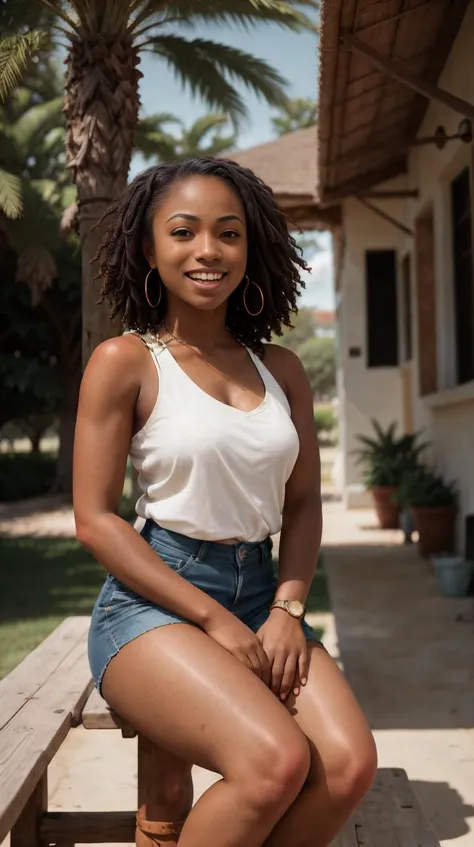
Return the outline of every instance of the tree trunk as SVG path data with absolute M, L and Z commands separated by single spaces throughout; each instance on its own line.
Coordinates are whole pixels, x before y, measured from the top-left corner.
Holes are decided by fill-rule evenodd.
M 139 109 L 138 82 L 142 74 L 136 69 L 139 62 L 138 52 L 130 38 L 123 36 L 123 27 L 113 41 L 113 32 L 107 41 L 98 33 L 81 31 L 81 35 L 71 35 L 71 46 L 67 60 L 68 70 L 66 83 L 65 112 L 67 120 L 67 137 L 66 146 L 68 165 L 72 170 L 78 193 L 79 227 L 82 249 L 83 366 L 100 342 L 119 333 L 121 329 L 120 323 L 111 324 L 105 304 L 97 305 L 101 282 L 94 279 L 99 273 L 97 264 L 91 264 L 107 225 L 91 230 L 114 199 L 126 185 Z
M 40 453 L 40 446 L 42 435 L 43 433 L 36 432 L 30 435 L 30 439 L 32 447 L 32 452 L 36 454 Z
M 56 470 L 56 476 L 52 491 L 56 493 L 62 493 L 72 495 L 73 444 L 81 375 L 81 364 L 79 359 L 75 374 L 68 367 L 62 375 L 61 402 L 58 413 L 59 425 L 59 452 Z

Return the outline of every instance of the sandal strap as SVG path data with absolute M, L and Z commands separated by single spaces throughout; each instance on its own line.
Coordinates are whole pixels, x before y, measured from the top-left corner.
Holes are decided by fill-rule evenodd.
M 179 835 L 184 824 L 184 820 L 173 822 L 163 822 L 149 821 L 137 814 L 136 823 L 139 830 L 148 835 Z

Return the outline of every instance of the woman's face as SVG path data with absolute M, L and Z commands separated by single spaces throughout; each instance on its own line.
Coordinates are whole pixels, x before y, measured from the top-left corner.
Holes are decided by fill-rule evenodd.
M 153 245 L 145 245 L 145 254 L 150 266 L 157 268 L 168 292 L 197 309 L 210 310 L 219 307 L 239 285 L 245 273 L 247 260 L 247 237 L 244 207 L 239 197 L 222 179 L 212 176 L 193 175 L 176 182 L 160 205 L 153 220 Z

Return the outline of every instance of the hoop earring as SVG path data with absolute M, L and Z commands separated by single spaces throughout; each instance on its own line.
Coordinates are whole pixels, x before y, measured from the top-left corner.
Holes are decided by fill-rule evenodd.
M 255 282 L 250 280 L 246 273 L 245 278 L 247 282 L 243 295 L 243 300 L 244 306 L 247 312 L 251 316 L 257 316 L 263 311 L 264 305 L 264 296 L 261 287 Z M 247 290 L 250 284 L 255 285 L 259 291 L 261 299 L 261 306 L 258 312 L 252 313 L 249 309 L 246 302 L 246 298 Z
M 159 305 L 161 301 L 162 293 L 162 285 L 160 279 L 159 286 L 160 291 L 158 300 L 156 304 L 154 304 L 150 301 L 148 293 L 148 281 L 149 277 L 153 270 L 157 270 L 158 269 L 151 268 L 147 274 L 145 280 L 145 287 L 144 285 L 146 299 L 149 305 L 152 309 L 156 309 Z

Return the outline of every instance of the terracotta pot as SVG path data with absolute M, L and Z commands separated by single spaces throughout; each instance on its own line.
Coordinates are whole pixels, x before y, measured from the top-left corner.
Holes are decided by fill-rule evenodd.
M 446 553 L 454 551 L 455 543 L 455 526 L 457 510 L 453 505 L 444 507 L 411 507 L 415 527 L 419 534 L 418 548 L 421 555 L 426 558 L 433 554 L 440 553 Z
M 395 529 L 399 528 L 400 522 L 400 512 L 401 508 L 400 504 L 395 501 L 394 497 L 398 489 L 397 486 L 373 486 L 371 490 L 374 500 L 375 509 L 380 525 L 381 529 Z

